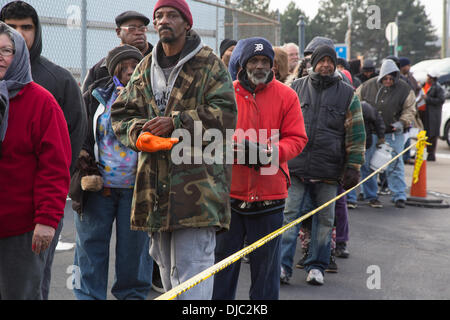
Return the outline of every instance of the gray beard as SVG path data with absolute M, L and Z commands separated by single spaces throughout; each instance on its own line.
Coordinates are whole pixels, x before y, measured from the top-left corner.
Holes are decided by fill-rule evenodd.
M 256 86 L 260 85 L 261 84 L 265 84 L 267 81 L 270 75 L 271 70 L 268 70 L 265 76 L 261 78 L 255 77 L 254 74 L 247 70 L 247 75 L 249 80 Z

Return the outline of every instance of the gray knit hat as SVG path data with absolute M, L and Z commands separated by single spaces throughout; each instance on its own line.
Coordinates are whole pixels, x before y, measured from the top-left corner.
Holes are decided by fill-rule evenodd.
M 110 76 L 113 76 L 117 65 L 122 61 L 128 59 L 132 58 L 138 61 L 142 61 L 143 57 L 142 53 L 136 48 L 130 45 L 125 44 L 115 48 L 111 50 L 106 58 L 106 65 Z

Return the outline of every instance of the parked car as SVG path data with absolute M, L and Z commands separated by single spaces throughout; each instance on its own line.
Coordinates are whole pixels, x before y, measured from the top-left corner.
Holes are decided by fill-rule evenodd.
M 423 85 L 425 82 L 427 78 L 427 73 L 428 73 L 431 66 L 437 62 L 438 62 L 442 59 L 432 59 L 430 60 L 425 60 L 418 63 L 412 66 L 410 70 L 413 75 L 417 81 L 421 83 Z
M 445 58 L 443 59 L 439 59 L 425 60 L 418 63 L 411 67 L 411 71 L 416 80 L 423 86 L 426 81 L 428 72 L 432 70 L 438 71 L 439 76 L 438 81 L 445 90 L 445 95 L 446 99 L 450 99 L 450 58 Z
M 442 111 L 442 118 L 440 132 L 441 139 L 447 142 L 447 143 L 450 148 L 450 100 L 448 100 L 444 103 Z

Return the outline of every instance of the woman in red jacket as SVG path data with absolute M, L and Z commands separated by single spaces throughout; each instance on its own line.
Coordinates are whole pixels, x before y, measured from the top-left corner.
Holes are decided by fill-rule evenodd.
M 70 181 L 69 167 L 71 160 L 71 149 L 67 125 L 62 111 L 50 93 L 32 81 L 28 50 L 22 36 L 2 22 L 0 24 L 0 180 L 0 299 L 41 299 L 41 290 L 40 285 L 42 277 L 46 251 L 54 235 L 55 230 L 63 214 Z

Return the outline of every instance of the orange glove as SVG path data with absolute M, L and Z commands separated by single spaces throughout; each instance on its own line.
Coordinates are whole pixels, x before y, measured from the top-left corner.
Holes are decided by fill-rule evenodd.
M 138 138 L 136 145 L 137 149 L 141 151 L 151 153 L 163 150 L 171 150 L 174 144 L 178 143 L 180 139 L 174 138 L 163 138 L 152 134 L 148 132 L 143 132 Z

